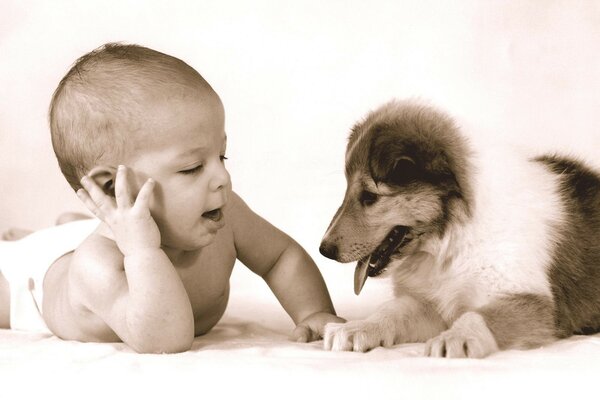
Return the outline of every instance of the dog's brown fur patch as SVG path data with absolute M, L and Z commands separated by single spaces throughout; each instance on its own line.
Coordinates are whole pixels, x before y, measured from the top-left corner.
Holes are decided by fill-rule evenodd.
M 554 325 L 554 311 L 552 299 L 544 296 L 529 294 L 507 296 L 487 305 L 478 311 L 483 317 L 494 336 L 500 349 L 515 348 L 525 349 L 543 345 L 556 339 Z

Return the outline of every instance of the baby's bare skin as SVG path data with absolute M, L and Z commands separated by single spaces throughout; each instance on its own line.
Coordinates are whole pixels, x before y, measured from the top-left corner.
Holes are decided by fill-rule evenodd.
M 236 258 L 236 251 L 233 245 L 233 232 L 228 223 L 217 234 L 213 243 L 199 250 L 187 252 L 179 257 L 173 264 L 186 290 L 193 311 L 195 336 L 201 335 L 207 332 L 219 321 L 225 310 L 229 295 L 229 280 Z M 99 341 L 108 342 L 121 341 L 112 329 L 98 316 L 92 313 L 83 306 L 77 290 L 70 289 L 75 294 L 69 298 L 65 294 L 70 280 L 75 279 L 69 276 L 85 273 L 85 266 L 74 262 L 75 256 L 71 253 L 58 260 L 49 270 L 44 281 L 44 318 L 49 328 L 58 336 L 64 339 L 84 341 Z M 87 252 L 94 253 L 93 248 L 104 247 L 113 247 L 113 251 L 118 251 L 116 243 L 102 234 L 103 229 L 99 228 L 98 232 L 89 237 L 77 250 L 79 259 L 85 258 Z M 231 206 L 225 208 L 225 215 L 231 214 Z
M 73 252 L 64 256 L 52 265 L 44 280 L 44 319 L 52 332 L 63 339 L 102 342 L 124 341 L 138 352 L 164 352 L 181 351 L 190 347 L 193 337 L 204 334 L 218 322 L 225 310 L 229 294 L 229 280 L 235 260 L 239 259 L 267 282 L 297 326 L 293 338 L 302 341 L 315 340 L 322 336 L 324 324 L 340 320 L 335 315 L 323 282 L 314 263 L 297 243 L 250 210 L 240 197 L 230 190 L 229 201 L 222 207 L 223 219 L 210 244 L 187 251 L 155 242 L 160 238 L 157 227 L 147 207 L 153 185 L 145 184 L 139 192 L 137 200 L 128 206 L 122 206 L 130 195 L 125 188 L 129 186 L 127 168 L 119 167 L 116 177 L 116 204 L 92 180 L 84 180 L 85 194 L 79 194 L 90 210 L 103 220 L 98 229 Z M 135 287 L 134 279 L 145 280 L 143 290 L 151 290 L 141 297 Z M 151 257 L 139 262 L 137 256 L 151 251 Z M 102 205 L 103 210 L 94 207 L 90 202 Z M 141 271 L 137 278 L 134 269 Z
M 61 157 L 61 168 L 83 203 L 101 222 L 99 228 L 72 253 L 63 257 L 52 265 L 45 278 L 43 316 L 50 330 L 61 338 L 97 342 L 122 341 L 138 352 L 160 353 L 190 350 L 195 336 L 206 332 L 217 323 L 225 309 L 229 293 L 229 280 L 236 258 L 264 280 L 296 325 L 292 338 L 304 342 L 322 337 L 325 323 L 342 321 L 336 315 L 323 279 L 313 260 L 295 241 L 253 212 L 233 190 L 225 163 L 227 142 L 224 107 L 219 97 L 197 72 L 170 56 L 137 46 L 114 45 L 80 59 L 75 73 L 73 68 L 58 87 L 51 106 L 51 131 Z M 258 191 L 270 186 L 267 178 Z
M 102 221 L 98 229 L 72 253 L 63 257 L 52 265 L 45 278 L 43 316 L 50 330 L 61 338 L 82 341 L 106 342 L 123 341 L 138 352 L 179 352 L 191 348 L 194 337 L 205 333 L 217 323 L 225 309 L 229 293 L 229 279 L 236 259 L 263 278 L 296 325 L 292 338 L 299 341 L 315 340 L 322 337 L 325 323 L 343 321 L 336 316 L 324 282 L 313 260 L 295 241 L 253 212 L 231 188 L 229 175 L 224 166 L 225 139 L 222 107 L 217 97 L 208 111 L 198 112 L 208 105 L 189 100 L 172 109 L 166 109 L 162 103 L 148 113 L 155 118 L 145 132 L 155 131 L 140 139 L 137 151 L 125 159 L 132 167 L 103 165 L 93 168 L 81 181 L 83 188 L 76 192 L 88 209 Z

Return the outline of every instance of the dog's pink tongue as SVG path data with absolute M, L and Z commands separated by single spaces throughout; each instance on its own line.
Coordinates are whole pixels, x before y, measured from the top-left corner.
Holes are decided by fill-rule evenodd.
M 356 295 L 359 295 L 367 279 L 368 275 L 369 262 L 371 257 L 369 256 L 358 261 L 355 269 L 354 280 L 354 291 Z

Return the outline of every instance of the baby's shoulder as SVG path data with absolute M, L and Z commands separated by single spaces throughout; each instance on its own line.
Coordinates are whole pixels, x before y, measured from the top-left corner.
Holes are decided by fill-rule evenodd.
M 236 193 L 232 191 L 228 202 L 225 208 L 227 223 L 228 228 L 233 232 L 234 239 L 248 234 L 252 234 L 253 230 L 256 226 L 258 215 L 252 211 L 245 201 Z
M 112 285 L 116 277 L 122 273 L 123 269 L 123 256 L 115 242 L 108 238 L 98 233 L 93 233 L 78 246 L 73 253 L 70 262 L 70 277 L 85 286 L 94 285 L 92 286 Z
M 233 212 L 237 212 L 240 208 L 244 206 L 245 204 L 240 195 L 233 191 L 231 191 L 230 194 L 229 198 L 225 206 L 225 211 Z
M 250 208 L 244 200 L 236 193 L 232 191 L 228 202 L 225 208 L 225 212 L 228 217 L 228 223 L 234 226 L 252 219 L 255 214 Z

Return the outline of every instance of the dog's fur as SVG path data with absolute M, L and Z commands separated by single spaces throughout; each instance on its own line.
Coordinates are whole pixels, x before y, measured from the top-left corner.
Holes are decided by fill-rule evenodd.
M 483 357 L 500 349 L 535 347 L 580 332 L 590 332 L 600 328 L 600 176 L 578 161 L 554 156 L 531 158 L 493 146 L 472 147 L 449 116 L 431 107 L 411 101 L 392 101 L 371 113 L 352 129 L 346 155 L 347 192 L 323 239 L 321 253 L 342 263 L 363 259 L 373 252 L 395 225 L 408 226 L 415 238 L 394 257 L 386 269 L 393 282 L 395 298 L 366 320 L 327 325 L 325 332 L 325 349 L 364 351 L 377 347 L 407 342 L 426 342 L 425 355 L 441 357 Z

